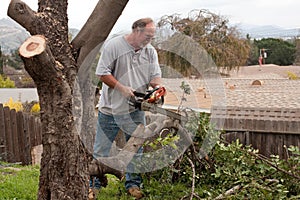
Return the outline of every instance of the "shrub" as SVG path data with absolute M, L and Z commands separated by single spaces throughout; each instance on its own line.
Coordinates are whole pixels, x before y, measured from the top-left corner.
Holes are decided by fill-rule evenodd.
M 11 78 L 8 77 L 3 77 L 1 74 L 0 77 L 0 88 L 15 88 L 15 82 L 9 79 Z
M 39 103 L 35 103 L 31 108 L 30 112 L 33 113 L 39 113 L 40 111 L 40 104 Z
M 198 126 L 194 126 L 194 133 L 196 132 L 194 139 L 194 145 L 186 151 L 184 155 L 173 164 L 164 169 L 149 173 L 148 176 L 154 181 L 165 184 L 185 183 L 186 187 L 191 187 L 190 195 L 198 196 L 199 198 L 212 199 L 299 199 L 300 195 L 299 175 L 300 173 L 300 156 L 299 147 L 286 147 L 289 158 L 286 160 L 279 159 L 279 157 L 275 155 L 270 158 L 267 158 L 259 154 L 258 151 L 249 146 L 241 145 L 238 140 L 230 144 L 228 144 L 220 138 L 208 154 L 202 158 L 196 155 L 201 154 L 201 149 L 204 145 L 203 140 L 207 139 L 207 135 L 220 135 L 211 133 L 215 130 L 209 125 L 208 116 L 204 115 L 200 115 L 198 119 Z M 184 190 L 188 193 L 190 191 Z
M 296 80 L 300 78 L 294 73 L 289 71 L 288 71 L 287 74 L 289 79 L 292 80 Z
M 9 101 L 5 103 L 4 102 L 4 106 L 6 106 L 10 108 L 11 110 L 14 109 L 17 111 L 23 111 L 23 106 L 21 102 L 19 101 L 15 101 L 10 97 Z

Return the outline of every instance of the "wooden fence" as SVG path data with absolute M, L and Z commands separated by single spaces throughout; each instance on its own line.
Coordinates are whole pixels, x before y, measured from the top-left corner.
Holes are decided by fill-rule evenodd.
M 279 157 L 285 159 L 289 157 L 288 147 L 292 146 L 291 145 L 300 147 L 300 135 L 295 134 L 283 133 L 282 134 L 278 133 L 274 133 L 270 132 L 271 133 L 263 132 L 248 132 L 228 131 L 224 134 L 223 135 L 225 140 L 229 142 L 235 141 L 238 139 L 242 144 L 246 145 L 250 145 L 255 149 L 259 150 L 259 154 L 261 154 L 267 157 L 269 157 L 272 155 L 279 155 Z
M 211 115 L 215 122 L 216 120 L 216 128 L 225 132 L 223 135 L 226 140 L 230 142 L 239 139 L 242 144 L 250 145 L 254 148 L 259 150 L 259 153 L 269 157 L 271 155 L 278 155 L 282 158 L 287 158 L 287 147 L 291 146 L 291 145 L 300 147 L 300 109 L 284 108 L 270 108 L 236 107 L 213 107 Z
M 5 107 L 0 103 L 0 160 L 11 162 L 19 162 L 25 165 L 32 163 L 31 156 L 32 147 L 42 144 L 41 131 L 40 119 L 35 116 L 21 112 L 16 112 L 14 109 L 10 110 L 9 107 Z
M 278 155 L 282 158 L 287 158 L 287 148 L 291 145 L 300 147 L 300 109 L 257 108 L 251 108 L 231 107 L 221 108 L 213 107 L 211 111 L 211 118 L 216 122 L 216 128 L 227 132 L 223 135 L 227 141 L 231 141 L 239 139 L 242 144 L 251 145 L 261 153 L 266 156 L 274 155 Z M 35 146 L 42 144 L 40 119 L 32 115 L 12 110 L 0 104 L 0 159 L 9 162 L 20 162 L 25 165 L 30 164 L 33 162 L 31 154 Z

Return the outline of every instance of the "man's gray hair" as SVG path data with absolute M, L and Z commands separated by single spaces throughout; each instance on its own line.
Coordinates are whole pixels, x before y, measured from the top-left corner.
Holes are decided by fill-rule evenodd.
M 142 29 L 146 27 L 146 25 L 150 23 L 154 23 L 154 21 L 150 18 L 142 18 L 134 22 L 132 26 L 132 30 L 134 30 L 140 28 Z

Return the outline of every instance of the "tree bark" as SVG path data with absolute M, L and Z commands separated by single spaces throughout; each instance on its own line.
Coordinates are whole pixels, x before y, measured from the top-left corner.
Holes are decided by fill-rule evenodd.
M 110 0 L 100 0 L 97 4 L 94 10 L 85 24 L 81 30 L 74 39 L 71 44 L 72 44 L 74 52 L 76 52 L 77 62 L 80 66 L 84 61 L 89 53 L 96 47 L 100 48 L 98 45 L 104 42 L 108 36 L 115 23 L 118 19 L 129 0 L 120 0 L 116 1 Z
M 89 177 L 88 168 L 88 163 L 93 159 L 85 150 L 74 127 L 75 126 L 72 114 L 72 90 L 62 71 L 65 68 L 58 62 L 57 62 L 45 44 L 45 38 L 41 36 L 32 36 L 23 43 L 19 50 L 20 55 L 24 62 L 26 70 L 33 78 L 36 83 L 39 95 L 41 108 L 41 118 L 43 134 L 43 152 L 41 164 L 41 170 L 38 199 L 87 199 L 87 192 L 88 188 L 87 181 Z
M 93 60 L 89 61 L 85 59 L 92 50 L 99 44 L 105 40 L 128 1 L 124 0 L 117 1 L 111 0 L 103 0 L 98 3 L 93 13 L 75 41 L 70 44 L 68 40 L 68 33 L 67 0 L 58 1 L 52 0 L 39 0 L 39 7 L 37 12 L 33 11 L 23 2 L 19 0 L 11 0 L 8 10 L 8 15 L 13 19 L 24 27 L 32 36 L 19 49 L 20 55 L 24 62 L 27 71 L 36 83 L 41 109 L 41 117 L 43 136 L 43 151 L 39 187 L 38 199 L 87 199 L 88 195 L 88 183 L 89 175 L 88 166 L 92 159 L 91 155 L 81 141 L 77 130 L 72 111 L 74 105 L 73 96 L 75 92 L 75 82 L 78 72 L 82 65 L 83 61 L 86 61 L 85 66 L 89 66 Z
M 98 54 L 103 42 L 107 37 L 110 31 L 113 27 L 114 23 L 110 22 L 116 22 L 120 14 L 128 2 L 129 1 L 113 1 L 103 0 L 99 1 L 91 15 L 81 30 L 74 39 L 71 44 L 73 48 L 73 54 L 80 68 L 78 72 L 78 88 L 81 98 L 81 105 L 82 110 L 79 110 L 80 118 L 81 126 L 79 127 L 81 139 L 89 150 L 92 151 L 96 129 L 96 123 L 92 117 L 95 111 L 94 103 L 95 99 L 95 88 L 91 81 L 91 64 L 93 60 L 95 60 L 96 55 Z

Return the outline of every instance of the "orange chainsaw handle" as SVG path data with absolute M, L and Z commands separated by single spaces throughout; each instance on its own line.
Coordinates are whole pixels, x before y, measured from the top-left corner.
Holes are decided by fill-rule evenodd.
M 160 98 L 162 98 L 163 101 L 163 96 L 165 95 L 166 91 L 167 90 L 163 87 L 161 87 L 159 88 L 152 93 L 152 94 L 147 101 L 149 102 L 147 103 L 154 103 Z

